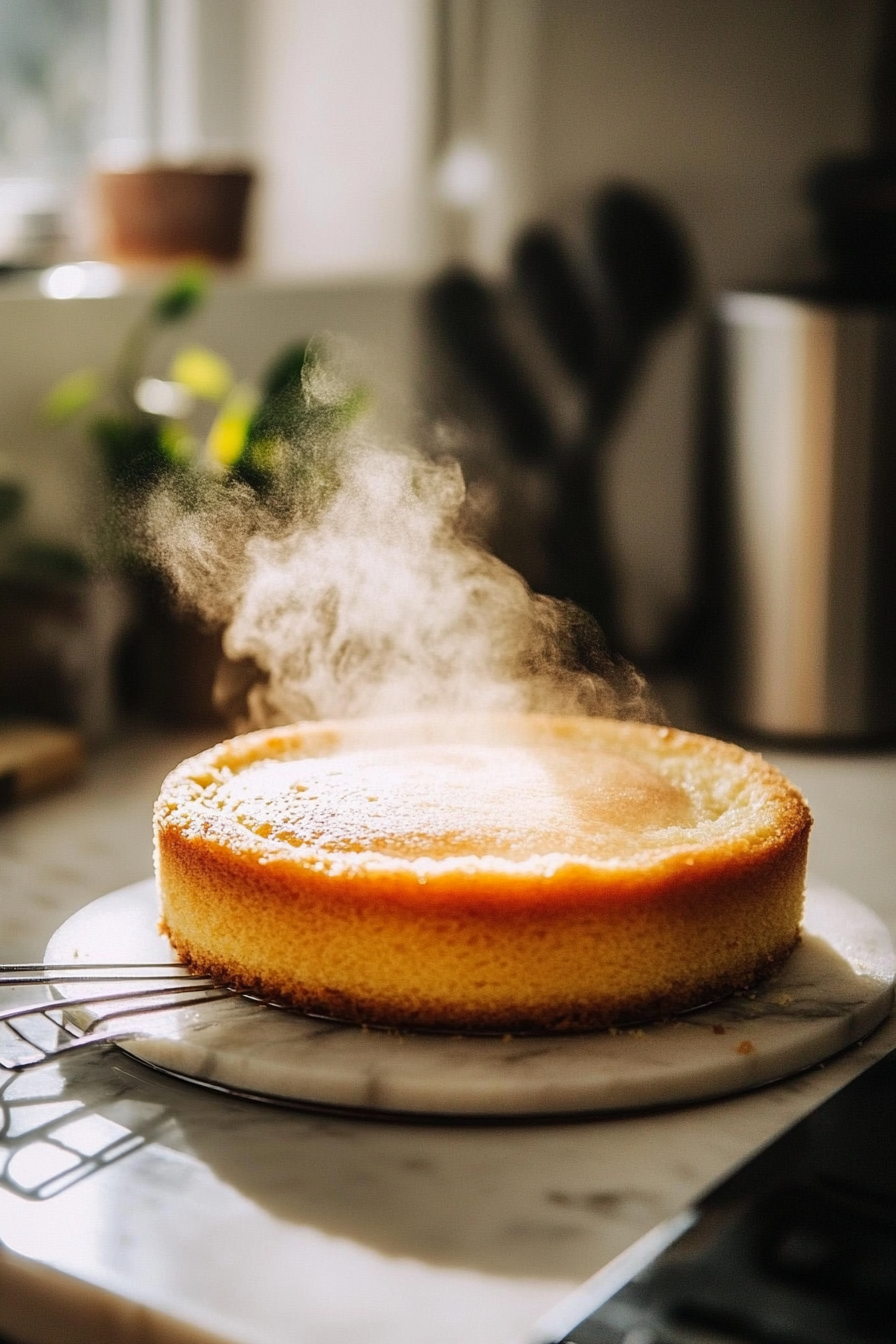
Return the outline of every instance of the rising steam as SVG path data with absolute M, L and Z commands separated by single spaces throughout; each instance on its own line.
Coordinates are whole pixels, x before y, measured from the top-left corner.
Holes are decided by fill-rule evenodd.
M 466 489 L 457 464 L 435 463 L 413 451 L 383 446 L 362 426 L 325 421 L 311 432 L 306 415 L 300 449 L 315 469 L 291 495 L 270 502 L 239 481 L 213 482 L 189 495 L 169 485 L 148 498 L 141 527 L 147 557 L 167 576 L 181 604 L 224 629 L 224 649 L 231 662 L 252 670 L 252 684 L 237 728 L 258 727 L 304 719 L 431 711 L 550 711 L 644 719 L 658 716 L 638 672 L 608 652 L 596 623 L 572 605 L 533 594 L 520 577 L 470 538 L 462 525 Z M 335 400 L 333 378 L 311 364 L 300 389 L 304 409 Z

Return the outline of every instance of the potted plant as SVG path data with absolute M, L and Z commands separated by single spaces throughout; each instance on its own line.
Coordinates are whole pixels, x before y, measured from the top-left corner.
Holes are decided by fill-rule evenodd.
M 346 423 L 360 411 L 366 395 L 356 388 L 326 405 L 307 393 L 306 374 L 321 357 L 320 347 L 303 340 L 278 352 L 258 386 L 236 379 L 227 361 L 211 349 L 188 343 L 176 352 L 163 379 L 146 374 L 151 345 L 162 332 L 195 313 L 208 296 L 209 282 L 206 271 L 192 266 L 180 270 L 158 290 L 130 330 L 109 370 L 78 369 L 49 392 L 43 411 L 56 425 L 82 416 L 102 464 L 109 499 L 97 548 L 103 564 L 126 576 L 134 592 L 138 619 L 123 662 L 123 686 L 131 702 L 157 719 L 194 722 L 215 717 L 211 691 L 221 656 L 220 629 L 205 629 L 173 604 L 162 570 L 140 538 L 140 520 L 154 491 L 172 491 L 185 511 L 234 484 L 253 491 L 264 515 L 288 517 L 299 499 L 324 473 L 318 447 L 324 422 Z

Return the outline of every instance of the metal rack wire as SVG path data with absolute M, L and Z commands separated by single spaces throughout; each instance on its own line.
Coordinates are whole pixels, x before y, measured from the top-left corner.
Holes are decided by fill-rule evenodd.
M 231 997 L 239 991 L 217 984 L 211 977 L 196 975 L 178 963 L 152 962 L 117 963 L 73 962 L 69 963 L 27 963 L 0 965 L 0 990 L 43 986 L 48 992 L 48 998 L 0 1008 L 0 1068 L 18 1072 L 93 1045 L 139 1036 L 142 1017 Z M 105 986 L 121 984 L 129 987 L 71 995 L 62 992 L 64 987 L 79 984 Z M 153 981 L 151 987 L 138 987 Z

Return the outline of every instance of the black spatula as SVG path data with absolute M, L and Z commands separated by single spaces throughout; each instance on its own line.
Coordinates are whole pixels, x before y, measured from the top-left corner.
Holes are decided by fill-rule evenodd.
M 694 271 L 690 250 L 680 226 L 666 206 L 641 189 L 625 184 L 614 185 L 597 194 L 590 209 L 590 230 L 593 255 L 608 308 L 608 328 L 612 335 L 612 346 L 607 352 L 607 361 L 612 370 L 604 388 L 602 411 L 604 437 L 611 432 L 640 372 L 649 347 L 659 333 L 681 315 L 693 297 Z
M 430 320 L 439 339 L 469 384 L 484 402 L 497 424 L 508 451 L 521 462 L 532 465 L 543 465 L 553 461 L 555 454 L 554 434 L 550 420 L 535 386 L 509 346 L 502 325 L 498 301 L 491 289 L 471 271 L 457 266 L 437 278 L 428 289 L 427 307 Z

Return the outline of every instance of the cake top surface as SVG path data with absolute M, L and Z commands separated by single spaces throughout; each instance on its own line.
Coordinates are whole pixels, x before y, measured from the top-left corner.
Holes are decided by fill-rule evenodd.
M 167 780 L 156 810 L 159 821 L 271 859 L 290 857 L 329 869 L 412 866 L 421 876 L 456 865 L 545 872 L 572 862 L 613 869 L 663 860 L 671 854 L 727 846 L 748 835 L 752 846 L 769 844 L 809 819 L 801 796 L 763 759 L 717 741 L 654 726 L 540 716 L 482 720 L 458 715 L 452 719 L 399 719 L 301 726 L 237 738 L 183 764 Z
M 617 854 L 659 832 L 692 823 L 694 810 L 686 791 L 648 768 L 621 756 L 571 743 L 541 746 L 461 744 L 399 746 L 350 751 L 325 758 L 256 762 L 219 787 L 215 804 L 253 832 L 294 846 L 329 853 L 378 853 L 399 859 L 444 858 L 459 854 L 496 857 L 521 863 L 537 853 Z

